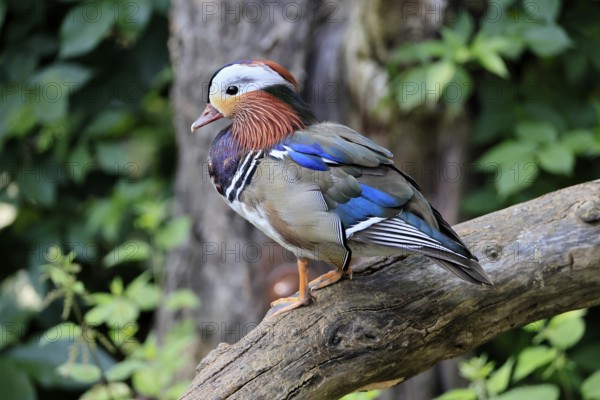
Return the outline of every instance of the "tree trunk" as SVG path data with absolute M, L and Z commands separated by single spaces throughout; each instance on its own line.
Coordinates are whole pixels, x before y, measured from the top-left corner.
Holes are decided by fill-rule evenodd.
M 455 229 L 472 248 L 496 285 L 490 288 L 467 284 L 419 256 L 384 258 L 355 268 L 353 281 L 346 280 L 317 292 L 318 300 L 311 305 L 263 322 L 235 345 L 222 344 L 201 362 L 196 378 L 181 398 L 202 400 L 228 398 L 335 399 L 355 390 L 395 385 L 425 370 L 441 360 L 462 354 L 502 333 L 527 323 L 566 311 L 600 304 L 600 180 L 564 189 L 459 225 Z

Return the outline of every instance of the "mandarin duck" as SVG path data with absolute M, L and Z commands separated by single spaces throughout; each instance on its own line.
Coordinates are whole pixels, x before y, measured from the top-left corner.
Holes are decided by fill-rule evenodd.
M 327 122 L 319 122 L 300 96 L 296 80 L 287 69 L 270 60 L 245 60 L 228 64 L 216 71 L 210 81 L 206 108 L 191 127 L 192 132 L 221 118 L 231 119 L 232 123 L 217 135 L 210 150 L 208 171 L 215 188 L 231 208 L 297 257 L 300 289 L 295 296 L 276 300 L 267 316 L 273 316 L 310 303 L 313 298 L 312 291 L 337 282 L 346 273 L 350 274 L 349 264 L 352 256 L 383 256 L 406 252 L 423 254 L 467 282 L 492 286 L 491 280 L 458 235 L 425 198 L 413 179 L 393 165 L 391 152 L 346 126 Z M 312 281 L 307 280 L 310 259 L 323 260 L 337 268 Z

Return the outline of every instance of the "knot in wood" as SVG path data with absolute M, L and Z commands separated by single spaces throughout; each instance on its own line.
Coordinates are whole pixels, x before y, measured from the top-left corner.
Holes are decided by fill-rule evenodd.
M 501 247 L 500 245 L 496 243 L 490 242 L 491 243 L 486 243 L 484 247 L 483 252 L 486 258 L 486 261 L 495 262 L 496 260 L 497 262 L 500 257 L 501 251 Z
M 351 348 L 367 348 L 380 345 L 381 339 L 375 328 L 362 323 L 355 323 L 340 325 L 329 334 L 329 345 L 348 349 Z
M 577 208 L 576 213 L 577 217 L 582 221 L 586 223 L 594 223 L 600 221 L 600 202 L 593 200 L 588 200 L 583 203 Z

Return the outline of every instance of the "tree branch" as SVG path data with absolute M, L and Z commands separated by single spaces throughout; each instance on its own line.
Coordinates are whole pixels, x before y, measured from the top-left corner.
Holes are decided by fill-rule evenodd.
M 480 287 L 463 282 L 419 256 L 385 258 L 355 267 L 353 281 L 346 280 L 317 292 L 318 300 L 309 306 L 263 322 L 235 345 L 221 344 L 198 365 L 196 378 L 181 398 L 202 400 L 228 398 L 335 399 L 359 389 L 391 386 L 424 371 L 439 361 L 465 353 L 504 332 L 530 322 L 569 310 L 600 304 L 600 180 L 564 189 L 459 225 L 455 229 L 472 248 L 496 284 L 493 288 Z

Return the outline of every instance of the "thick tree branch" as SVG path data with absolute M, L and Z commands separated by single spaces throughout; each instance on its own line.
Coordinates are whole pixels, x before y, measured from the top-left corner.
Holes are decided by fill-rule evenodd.
M 309 306 L 263 322 L 235 345 L 222 344 L 201 362 L 196 376 L 182 399 L 336 399 L 347 393 L 363 388 L 392 385 L 409 378 L 442 360 L 464 353 L 504 332 L 527 323 L 565 311 L 600 304 L 600 180 L 579 185 L 458 225 L 456 229 L 478 256 L 496 284 L 492 289 L 464 283 L 421 257 L 389 258 L 355 267 L 354 277 L 317 292 L 318 300 Z

